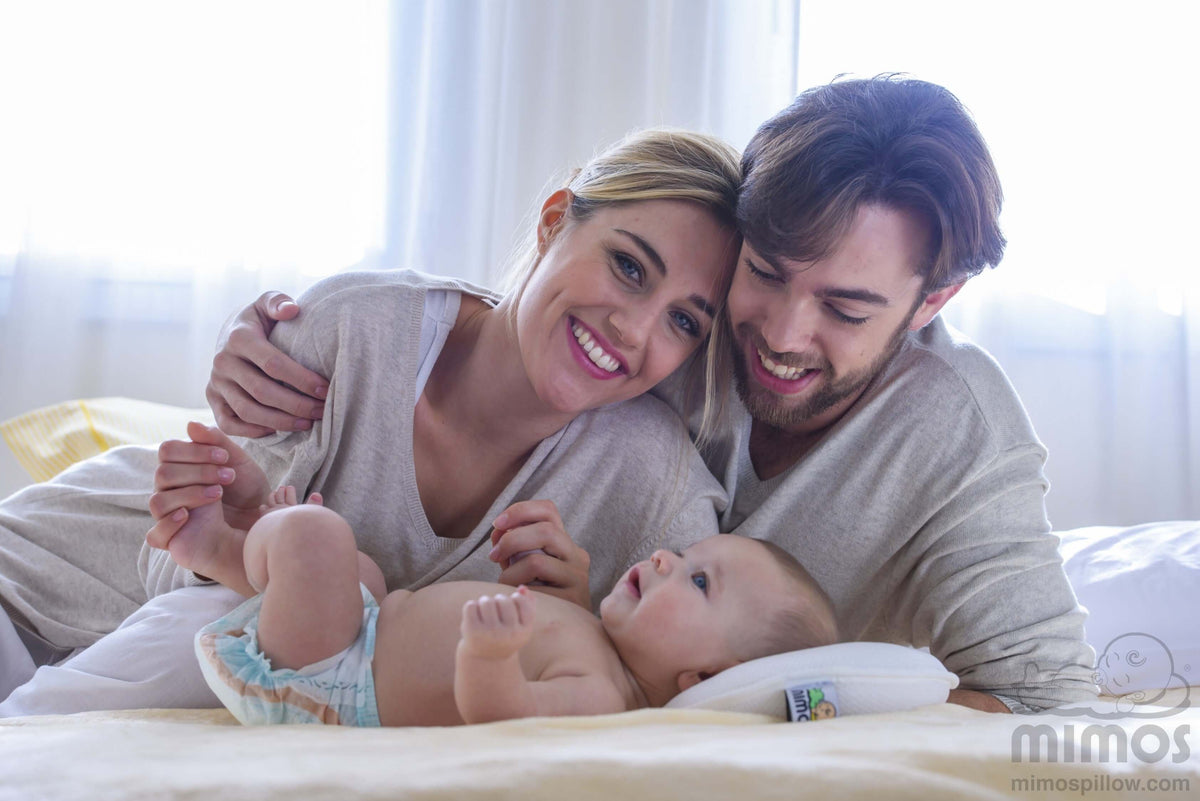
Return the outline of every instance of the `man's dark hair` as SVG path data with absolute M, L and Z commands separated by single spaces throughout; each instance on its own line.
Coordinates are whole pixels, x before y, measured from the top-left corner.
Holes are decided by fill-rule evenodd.
M 875 204 L 916 213 L 931 227 L 931 250 L 927 262 L 913 268 L 924 277 L 924 290 L 930 291 L 963 281 L 1000 262 L 1006 242 L 997 224 L 1003 196 L 989 151 L 972 118 L 955 96 L 941 86 L 890 74 L 867 79 L 840 80 L 805 91 L 787 108 L 762 125 L 745 150 L 742 161 L 744 181 L 737 208 L 738 223 L 748 243 L 765 258 L 813 261 L 829 256 L 844 236 L 862 204 Z

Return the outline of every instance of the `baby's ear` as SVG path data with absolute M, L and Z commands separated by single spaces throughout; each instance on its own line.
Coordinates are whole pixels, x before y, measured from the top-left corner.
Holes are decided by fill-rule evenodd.
M 710 678 L 725 669 L 732 666 L 732 664 L 723 666 L 713 666 L 706 670 L 688 670 L 679 674 L 677 678 L 677 682 L 680 693 L 699 683 Z
M 679 674 L 677 680 L 679 692 L 682 692 L 711 677 L 713 674 L 710 672 L 694 670 L 688 670 Z

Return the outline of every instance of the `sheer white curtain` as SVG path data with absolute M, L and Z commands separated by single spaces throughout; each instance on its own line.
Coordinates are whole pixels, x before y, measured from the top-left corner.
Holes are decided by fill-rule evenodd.
M 118 394 L 199 407 L 217 328 L 230 312 L 267 286 L 298 290 L 318 276 L 339 270 L 379 250 L 382 242 L 386 64 L 386 7 L 381 3 L 210 2 L 188 3 L 124 0 L 100 3 L 51 1 L 0 4 L 0 408 L 0 419 L 42 404 L 78 397 Z
M 0 420 L 40 405 L 77 397 L 123 395 L 199 407 L 217 328 L 229 314 L 268 287 L 298 292 L 321 276 L 347 268 L 412 267 L 493 284 L 548 180 L 634 128 L 663 124 L 705 130 L 742 147 L 757 125 L 794 95 L 797 0 L 356 0 L 340 3 L 252 0 L 183 3 L 143 0 L 0 2 Z M 12 488 L 0 463 L 0 495 Z
M 1050 454 L 1048 509 L 1056 527 L 1200 517 L 1200 270 L 1193 232 L 1199 215 L 1200 157 L 1195 146 L 1194 77 L 1199 62 L 1193 41 L 1200 17 L 1194 4 L 1167 2 L 1011 2 L 983 4 L 931 0 L 881 1 L 804 2 L 800 16 L 799 79 L 803 86 L 826 81 L 838 73 L 908 72 L 951 88 L 973 112 L 993 151 L 1007 198 L 1002 220 L 1010 245 L 997 271 L 973 280 L 945 311 L 948 319 L 994 353 L 1016 385 Z
M 667 125 L 707 131 L 743 147 L 761 121 L 784 105 L 795 94 L 795 0 L 606 0 L 602 2 L 563 2 L 559 0 L 443 0 L 439 2 L 399 2 L 393 7 L 391 168 L 386 262 L 496 283 L 507 254 L 525 232 L 522 225 L 554 178 L 634 128 Z

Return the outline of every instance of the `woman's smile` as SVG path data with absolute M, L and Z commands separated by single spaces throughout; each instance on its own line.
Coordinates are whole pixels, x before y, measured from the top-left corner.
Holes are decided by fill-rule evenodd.
M 524 368 L 537 397 L 551 410 L 572 414 L 632 398 L 648 390 L 680 366 L 704 341 L 733 261 L 737 234 L 701 206 L 674 200 L 649 200 L 601 209 L 582 219 L 565 221 L 571 196 L 565 193 L 543 208 L 543 256 L 521 295 L 516 312 L 516 332 Z
M 628 373 L 628 368 L 624 360 L 607 340 L 594 330 L 574 317 L 568 317 L 567 324 L 568 347 L 575 358 L 588 374 L 600 379 L 611 379 Z

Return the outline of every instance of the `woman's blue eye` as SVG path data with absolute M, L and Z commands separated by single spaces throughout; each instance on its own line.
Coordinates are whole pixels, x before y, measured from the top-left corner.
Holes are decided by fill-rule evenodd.
M 643 279 L 643 270 L 639 263 L 635 260 L 623 253 L 615 252 L 613 256 L 616 268 L 625 278 L 634 282 L 640 285 Z
M 694 585 L 707 594 L 708 584 L 707 575 L 702 572 L 693 574 L 691 578 Z
M 689 315 L 678 311 L 672 311 L 670 314 L 673 321 L 679 328 L 688 334 L 693 337 L 699 337 L 701 333 L 701 329 L 699 323 Z

